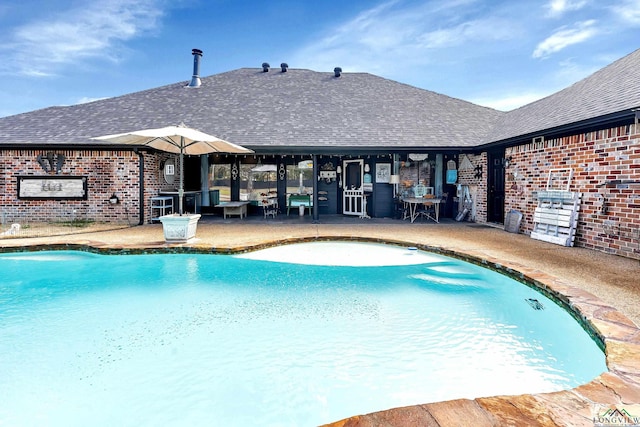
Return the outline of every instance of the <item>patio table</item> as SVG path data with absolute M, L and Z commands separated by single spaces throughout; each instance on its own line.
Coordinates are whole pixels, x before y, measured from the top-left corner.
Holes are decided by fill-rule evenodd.
M 247 201 L 232 201 L 226 202 L 216 205 L 215 207 L 223 207 L 223 216 L 225 220 L 227 216 L 235 215 L 239 215 L 241 219 L 247 216 L 247 205 L 251 202 Z
M 402 198 L 402 201 L 405 205 L 406 209 L 408 212 L 408 216 L 405 216 L 403 219 L 409 218 L 412 224 L 420 214 L 417 209 L 418 205 L 423 204 L 430 203 L 434 205 L 435 215 L 436 216 L 426 215 L 435 222 L 439 224 L 439 207 L 442 199 L 436 198 L 413 198 Z

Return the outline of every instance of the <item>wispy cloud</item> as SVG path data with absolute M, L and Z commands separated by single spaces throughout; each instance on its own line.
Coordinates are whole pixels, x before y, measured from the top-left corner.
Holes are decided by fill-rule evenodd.
M 76 103 L 78 104 L 82 104 L 89 103 L 105 99 L 108 99 L 104 97 L 97 97 L 93 98 L 89 97 L 82 97 L 78 99 Z
M 465 22 L 455 26 L 424 33 L 418 39 L 419 43 L 422 47 L 431 49 L 438 48 L 446 48 L 460 46 L 469 41 L 475 41 L 479 40 L 488 41 L 497 41 L 510 39 L 514 37 L 513 29 L 506 25 L 500 25 L 494 20 L 488 19 L 486 20 L 476 20 Z
M 576 23 L 573 27 L 562 27 L 545 40 L 538 44 L 532 55 L 535 58 L 543 58 L 562 50 L 569 46 L 583 42 L 595 36 L 598 32 L 595 19 Z
M 545 93 L 538 92 L 520 93 L 516 94 L 502 94 L 496 97 L 488 98 L 482 98 L 470 99 L 469 101 L 474 103 L 480 105 L 496 109 L 502 111 L 510 111 L 535 101 L 551 94 L 553 92 Z
M 606 65 L 618 58 L 610 57 L 607 59 L 599 59 L 596 55 L 593 62 L 589 62 L 581 61 L 577 58 L 568 58 L 558 62 L 558 67 L 555 71 L 553 77 L 556 82 L 558 82 L 560 87 L 565 87 L 574 82 L 581 80 Z
M 116 48 L 118 44 L 144 34 L 148 34 L 156 29 L 163 14 L 157 0 L 103 0 L 84 4 L 77 8 L 68 10 L 63 13 L 47 17 L 46 19 L 29 22 L 15 29 L 10 40 L 2 49 L 8 52 L 9 60 L 5 61 L 1 69 L 5 72 L 21 74 L 36 77 L 47 76 L 57 73 L 61 66 L 77 63 L 88 58 L 99 58 L 115 62 L 122 51 Z
M 469 42 L 479 43 L 502 40 L 517 37 L 518 27 L 509 20 L 485 13 L 482 17 L 476 19 L 474 14 L 469 12 L 477 1 L 473 0 L 459 0 L 446 2 L 424 2 L 417 5 L 408 5 L 398 1 L 384 3 L 362 13 L 332 30 L 332 34 L 302 48 L 293 55 L 296 63 L 315 69 L 328 69 L 337 64 L 350 71 L 364 71 L 376 73 L 383 69 L 389 70 L 402 63 L 404 67 L 428 64 L 434 60 L 433 50 L 463 46 Z
M 588 1 L 586 0 L 550 0 L 546 6 L 545 6 L 548 10 L 547 16 L 555 18 L 560 17 L 566 13 L 572 11 L 580 10 L 587 5 Z
M 626 25 L 636 27 L 640 26 L 640 0 L 623 0 L 616 4 L 611 6 L 614 16 L 617 16 L 620 20 L 624 21 Z

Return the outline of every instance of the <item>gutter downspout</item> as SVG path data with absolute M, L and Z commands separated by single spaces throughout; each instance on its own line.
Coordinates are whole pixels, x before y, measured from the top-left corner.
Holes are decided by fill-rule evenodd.
M 140 201 L 139 206 L 139 221 L 138 225 L 144 225 L 144 211 L 145 213 L 144 198 L 145 191 L 144 184 L 144 157 L 142 153 L 136 148 L 132 149 L 139 157 L 139 197 Z

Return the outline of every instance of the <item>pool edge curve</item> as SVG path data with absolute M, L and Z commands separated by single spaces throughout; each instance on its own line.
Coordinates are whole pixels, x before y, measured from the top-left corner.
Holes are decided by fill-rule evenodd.
M 609 408 L 632 405 L 640 402 L 640 335 L 640 329 L 626 316 L 594 295 L 561 279 L 527 266 L 494 258 L 474 250 L 463 251 L 387 238 L 351 237 L 328 235 L 318 235 L 311 237 L 276 238 L 269 241 L 251 245 L 218 247 L 199 243 L 141 247 L 119 247 L 92 242 L 39 244 L 26 246 L 1 247 L 0 252 L 59 250 L 75 250 L 103 254 L 197 253 L 206 254 L 238 254 L 288 244 L 324 241 L 337 241 L 388 244 L 396 246 L 412 246 L 422 250 L 456 258 L 502 273 L 526 285 L 534 287 L 560 304 L 578 321 L 604 351 L 608 369 L 590 382 L 568 390 L 547 393 L 484 397 L 473 399 L 460 399 L 388 409 L 363 415 L 356 415 L 324 425 L 334 427 L 374 426 L 383 425 L 399 426 L 414 425 L 454 426 L 471 422 L 474 426 L 493 425 L 594 425 L 594 418 Z

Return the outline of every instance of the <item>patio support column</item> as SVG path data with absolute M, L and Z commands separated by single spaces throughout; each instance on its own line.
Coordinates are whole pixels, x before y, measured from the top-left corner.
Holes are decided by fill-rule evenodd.
M 144 162 L 145 160 L 142 152 L 141 152 L 136 148 L 134 148 L 134 153 L 138 154 L 139 160 L 139 200 L 140 198 L 139 207 L 139 221 L 138 225 L 143 225 L 145 222 L 145 184 Z
M 233 157 L 231 164 L 231 178 L 230 189 L 231 193 L 230 196 L 232 201 L 236 201 L 240 200 L 240 180 L 241 182 L 240 173 L 240 160 L 237 155 Z
M 180 171 L 179 179 L 178 198 L 179 212 L 178 210 L 180 216 L 184 215 L 183 214 L 184 200 L 184 154 L 181 147 L 180 151 L 179 162 L 179 173 Z M 181 139 L 182 142 L 182 136 Z
M 209 164 L 208 155 L 204 154 L 200 156 L 201 162 L 201 189 L 202 193 L 201 202 L 201 206 L 210 206 L 209 189 Z
M 286 211 L 287 197 L 287 189 L 286 158 L 283 156 L 276 156 L 275 159 L 277 165 L 276 180 L 277 184 L 278 204 L 281 213 Z
M 439 153 L 440 154 L 436 154 L 435 177 L 435 185 L 434 191 L 436 196 L 440 197 L 443 192 L 443 172 L 444 166 L 443 154 Z
M 318 161 L 318 157 L 315 153 L 312 157 L 313 163 L 313 176 L 312 180 L 313 184 L 313 196 L 312 223 L 319 223 L 319 215 L 318 192 L 318 180 L 319 172 Z

